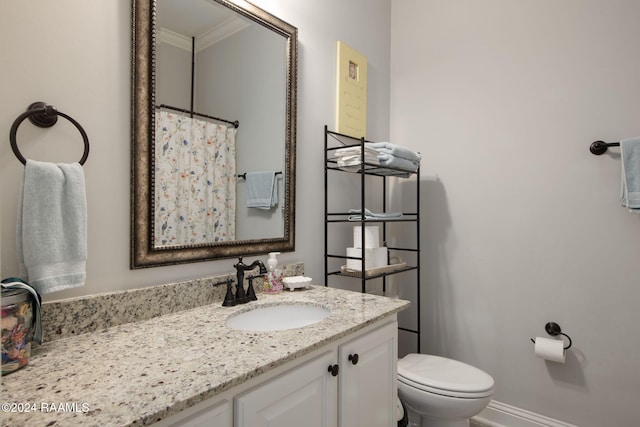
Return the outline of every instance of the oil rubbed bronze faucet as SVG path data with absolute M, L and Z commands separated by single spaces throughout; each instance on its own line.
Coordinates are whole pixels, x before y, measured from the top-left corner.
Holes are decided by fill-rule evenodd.
M 246 303 L 257 299 L 253 285 L 253 280 L 249 280 L 249 285 L 246 294 L 244 288 L 244 275 L 246 271 L 250 271 L 259 266 L 259 274 L 263 275 L 267 273 L 267 270 L 264 264 L 261 260 L 256 260 L 252 263 L 248 265 L 243 262 L 242 257 L 240 257 L 238 263 L 234 264 L 234 267 L 237 271 L 236 293 L 233 297 L 229 291 L 223 303 L 224 306 L 229 306 Z

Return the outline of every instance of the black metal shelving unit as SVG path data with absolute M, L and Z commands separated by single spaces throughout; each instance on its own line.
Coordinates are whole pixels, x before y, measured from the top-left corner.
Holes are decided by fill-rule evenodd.
M 399 327 L 400 330 L 416 334 L 418 353 L 420 349 L 420 220 L 419 207 L 420 187 L 419 170 L 406 177 L 407 171 L 395 168 L 383 167 L 365 161 L 365 143 L 372 142 L 363 138 L 357 138 L 329 130 L 325 124 L 324 131 L 324 189 L 324 255 L 325 286 L 329 285 L 329 276 L 339 276 L 361 281 L 361 292 L 367 293 L 367 282 L 374 279 L 381 279 L 384 293 L 387 286 L 386 280 L 388 276 L 410 271 L 414 271 L 416 278 L 416 300 L 413 306 L 416 311 L 417 324 L 416 328 Z M 365 225 L 381 224 L 383 245 L 387 246 L 389 259 L 395 253 L 409 252 L 415 254 L 415 264 L 401 267 L 390 271 L 371 274 L 361 274 L 357 276 L 346 274 L 340 269 L 336 270 L 330 270 L 329 259 L 358 260 L 361 264 L 360 272 L 366 272 L 366 251 L 362 250 L 361 257 L 348 256 L 344 253 L 329 253 L 329 238 L 330 226 L 339 223 L 348 223 L 361 226 L 361 248 L 365 248 Z M 366 195 L 366 176 L 380 177 L 381 184 L 382 192 L 382 203 L 383 213 L 387 213 L 388 205 L 388 177 L 399 177 L 416 180 L 416 210 L 412 212 L 402 212 L 402 218 L 392 219 L 365 219 Z M 359 206 L 361 215 L 360 220 L 350 220 L 349 216 L 354 214 L 347 211 L 331 211 L 329 207 L 329 173 L 333 172 L 351 174 L 359 176 L 360 194 Z M 391 247 L 386 245 L 387 239 L 387 227 L 388 223 L 406 223 L 408 227 L 414 225 L 416 236 L 415 247 Z M 338 167 L 338 157 L 335 153 L 339 148 L 360 147 L 360 164 L 354 168 L 345 169 Z

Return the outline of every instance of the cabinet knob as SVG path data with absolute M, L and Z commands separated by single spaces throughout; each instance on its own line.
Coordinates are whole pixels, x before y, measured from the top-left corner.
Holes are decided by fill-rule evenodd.
M 348 356 L 348 360 L 351 361 L 352 364 L 355 365 L 358 363 L 359 359 L 359 355 L 357 353 L 352 355 L 351 354 Z
M 328 372 L 330 372 L 333 377 L 337 376 L 339 372 L 339 366 L 336 364 L 332 365 L 331 364 L 328 368 Z

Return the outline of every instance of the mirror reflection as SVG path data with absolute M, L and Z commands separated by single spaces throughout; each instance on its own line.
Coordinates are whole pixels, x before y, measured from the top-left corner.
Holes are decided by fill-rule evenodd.
M 284 167 L 284 148 L 286 121 L 286 38 L 210 0 L 158 0 L 156 31 L 156 67 L 154 246 L 201 244 L 240 240 L 283 237 L 282 171 Z
M 295 151 L 295 86 L 297 29 L 243 0 L 158 0 L 150 6 L 155 8 L 155 21 L 147 22 L 144 0 L 134 0 L 134 175 L 132 179 L 133 208 L 132 268 L 196 261 L 247 254 L 293 250 Z M 152 77 L 149 82 L 143 78 L 145 66 L 149 68 Z M 147 42 L 150 51 L 147 64 L 142 53 Z M 150 40 L 145 39 L 145 26 L 149 28 Z M 143 130 L 145 120 L 148 127 L 148 137 Z M 152 102 L 146 104 L 146 94 Z

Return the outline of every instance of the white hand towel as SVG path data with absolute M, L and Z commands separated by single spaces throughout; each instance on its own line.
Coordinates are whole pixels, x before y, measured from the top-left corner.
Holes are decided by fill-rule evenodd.
M 66 164 L 56 164 L 27 160 L 25 167 L 23 187 L 18 217 L 18 257 L 20 264 L 21 275 L 41 294 L 53 292 L 84 285 L 86 274 L 87 242 L 87 213 L 84 174 L 80 163 Z
M 630 212 L 636 213 L 640 213 L 640 137 L 620 140 L 622 169 L 621 190 L 621 203 L 623 207 L 629 208 Z
M 361 151 L 361 146 L 351 146 L 353 147 L 340 148 L 335 151 L 336 156 L 341 157 L 345 156 L 360 155 Z M 368 155 L 374 157 L 381 153 L 380 151 L 365 144 L 365 156 Z
M 352 156 L 345 156 L 338 158 L 337 163 L 339 167 L 346 166 L 360 165 L 362 159 L 360 155 L 354 155 Z M 364 159 L 365 163 L 369 163 L 377 165 L 380 165 L 380 162 L 377 156 L 373 156 L 366 153 Z

